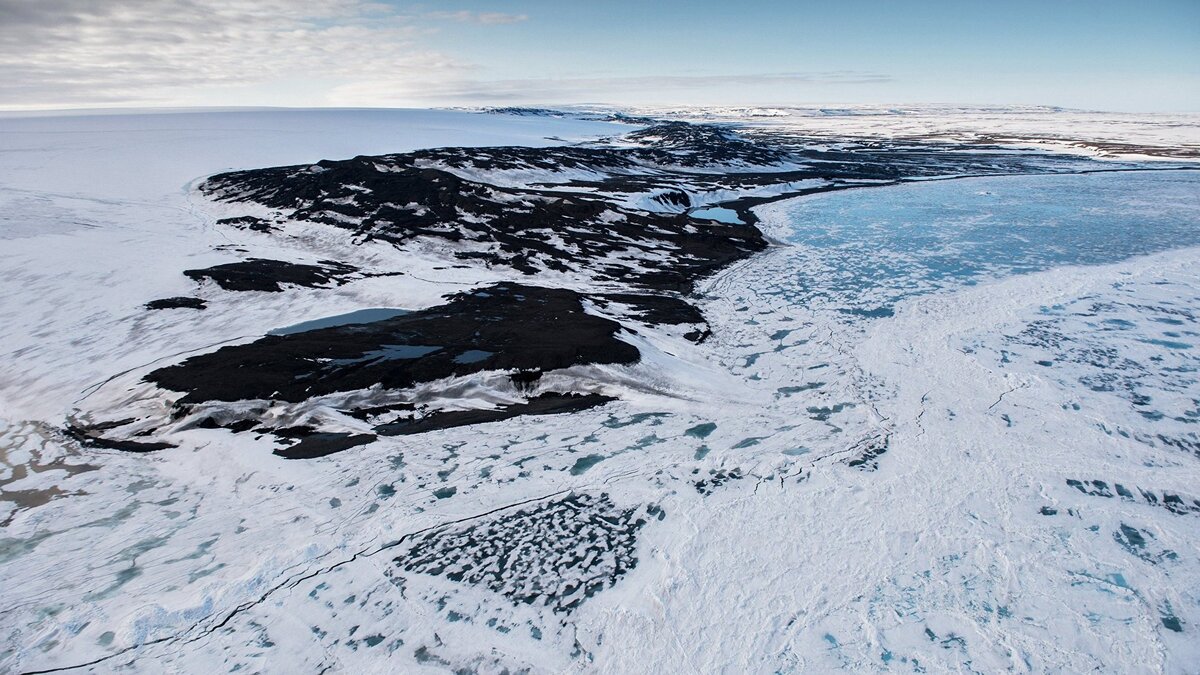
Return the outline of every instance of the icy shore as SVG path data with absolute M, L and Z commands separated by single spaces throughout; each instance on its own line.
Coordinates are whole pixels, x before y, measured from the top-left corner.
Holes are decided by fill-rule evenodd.
M 507 261 L 465 262 L 435 236 L 399 246 L 351 240 L 339 223 L 278 217 L 268 208 L 209 200 L 182 186 L 214 172 L 447 144 L 537 146 L 623 134 L 638 127 L 579 119 L 406 111 L 363 129 L 363 137 L 300 151 L 295 144 L 340 121 L 273 121 L 278 147 L 264 155 L 237 155 L 256 118 L 168 120 L 158 136 L 120 118 L 81 130 L 38 119 L 5 142 L 0 298 L 2 506 L 0 668 L 25 672 L 59 668 L 391 672 L 509 672 L 1051 671 L 1185 672 L 1200 659 L 1193 636 L 1200 619 L 1200 512 L 1196 361 L 1200 313 L 1195 180 L 1104 188 L 1075 177 L 996 178 L 839 191 L 744 209 L 778 245 L 697 280 L 694 294 L 668 296 L 694 305 L 703 323 L 663 321 L 664 306 L 637 307 L 622 279 L 590 265 L 525 273 Z M 67 414 L 110 415 L 168 404 L 143 376 L 229 344 L 246 350 L 275 329 L 360 308 L 441 308 L 447 295 L 516 281 L 567 288 L 592 320 L 638 354 L 637 360 L 583 359 L 541 373 L 538 388 L 617 398 L 597 407 L 377 438 L 313 460 L 281 459 L 275 438 L 211 425 L 161 432 L 178 447 L 146 453 L 82 447 L 61 432 Z M 1067 172 L 1080 160 L 931 148 L 813 156 L 704 176 L 706 163 L 781 158 L 731 143 L 733 155 L 679 155 L 644 137 L 642 164 L 613 167 L 622 155 L 585 151 L 430 153 L 425 165 L 480 179 L 496 171 L 499 193 L 596 195 L 590 218 L 634 208 L 653 220 L 688 204 L 888 182 L 887 173 Z M 1050 255 L 1035 236 L 996 250 L 980 209 L 1013 214 L 1007 189 L 1029 204 L 1040 180 L 1064 180 L 1050 191 L 1069 205 L 1057 224 L 1137 222 L 1167 240 L 1091 258 L 1077 245 Z M 313 263 L 317 254 L 357 269 L 346 281 L 239 292 L 181 274 L 255 257 Z M 497 349 L 454 352 L 464 372 L 417 385 L 423 399 L 486 409 L 518 401 L 509 374 L 480 376 Z M 927 224 L 920 200 L 964 211 L 924 230 L 904 230 L 903 213 Z M 207 307 L 146 310 L 149 300 L 202 295 Z M 990 264 L 948 271 L 929 261 L 928 250 Z M 650 249 L 620 262 L 640 274 L 662 262 Z M 263 232 L 217 221 L 249 214 L 279 228 Z M 163 144 L 180 148 L 175 170 L 149 160 Z M 282 403 L 270 412 L 284 429 L 305 413 Z M 355 430 L 360 421 L 323 410 L 324 422 Z M 482 165 L 553 158 L 553 166 Z M 1149 189 L 1160 211 L 1129 200 Z M 847 269 L 861 285 L 838 285 Z

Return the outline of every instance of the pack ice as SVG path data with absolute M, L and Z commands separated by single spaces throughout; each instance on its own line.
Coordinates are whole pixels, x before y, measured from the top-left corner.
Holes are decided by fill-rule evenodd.
M 1190 673 L 1200 660 L 1200 172 L 1200 119 L 1023 108 L 580 109 L 207 111 L 0 117 L 0 671 L 11 672 L 1073 672 Z

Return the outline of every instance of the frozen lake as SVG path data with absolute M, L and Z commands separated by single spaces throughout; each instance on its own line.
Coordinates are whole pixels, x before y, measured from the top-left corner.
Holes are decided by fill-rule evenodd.
M 754 391 L 773 399 L 742 425 L 744 441 L 710 453 L 759 476 L 781 476 L 797 465 L 816 466 L 804 496 L 778 498 L 797 516 L 768 516 L 756 504 L 703 521 L 710 539 L 732 537 L 729 547 L 708 551 L 706 578 L 722 579 L 796 557 L 821 572 L 829 594 L 848 599 L 845 608 L 827 611 L 796 597 L 789 601 L 810 611 L 797 651 L 823 654 L 805 664 L 868 671 L 919 658 L 923 667 L 954 672 L 966 660 L 984 671 L 1053 669 L 1053 648 L 1088 656 L 1068 669 L 1110 668 L 1115 661 L 1148 663 L 1146 671 L 1169 671 L 1199 656 L 1185 628 L 1200 616 L 1195 551 L 1200 409 L 1200 172 L 1144 172 L 964 179 L 846 190 L 755 208 L 769 234 L 788 243 L 714 279 L 705 290 L 723 363 Z M 783 550 L 739 556 L 751 530 L 762 536 L 788 528 L 821 541 L 821 553 L 773 539 Z M 679 591 L 698 602 L 675 601 L 673 617 L 699 611 L 719 590 L 698 580 Z M 860 470 L 822 476 L 823 463 Z M 733 624 L 761 619 L 748 612 L 724 617 Z M 736 647 L 733 635 L 714 654 Z M 716 434 L 733 423 L 725 414 Z
M 936 289 L 1060 266 L 1108 264 L 1135 256 L 1200 244 L 1200 171 L 1138 171 L 1085 174 L 1018 176 L 959 179 L 837 192 L 772 205 L 762 209 L 788 225 L 777 235 L 796 245 L 798 280 L 792 291 L 796 302 L 826 301 L 861 314 L 886 315 L 897 300 Z
M 715 220 L 719 222 L 734 224 L 743 224 L 735 210 L 722 207 L 706 207 L 689 212 L 692 217 Z
M 389 319 L 409 313 L 408 310 L 389 308 L 367 308 L 333 316 L 325 317 L 297 323 L 270 331 L 269 335 L 284 335 L 325 328 L 347 325 L 362 324 Z

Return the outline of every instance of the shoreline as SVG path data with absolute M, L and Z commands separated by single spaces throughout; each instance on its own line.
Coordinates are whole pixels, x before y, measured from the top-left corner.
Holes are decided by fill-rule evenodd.
M 691 635 L 705 635 L 687 651 L 697 664 L 766 671 L 779 666 L 779 648 L 801 656 L 809 669 L 879 667 L 881 652 L 949 671 L 967 660 L 987 670 L 1021 666 L 992 645 L 1003 643 L 1031 656 L 1034 669 L 1099 666 L 1113 645 L 1150 663 L 1180 662 L 1195 651 L 1183 643 L 1152 653 L 1173 636 L 1153 628 L 1165 605 L 1137 606 L 1136 629 L 1061 611 L 1060 601 L 1118 616 L 1128 605 L 1094 591 L 1114 570 L 1143 596 L 1166 599 L 1186 627 L 1195 614 L 1162 571 L 1111 543 L 1122 522 L 1156 547 L 1181 549 L 1178 532 L 1192 522 L 1150 504 L 1086 495 L 1066 481 L 1102 480 L 1170 495 L 1190 485 L 1186 457 L 1099 430 L 1093 417 L 1119 418 L 1125 399 L 1081 398 L 1082 412 L 1064 408 L 1038 360 L 1051 343 L 1011 347 L 995 324 L 993 296 L 1031 302 L 1045 279 L 1096 285 L 1130 267 L 1172 273 L 1200 253 L 1200 247 L 1156 253 L 1104 267 L 1058 268 L 979 284 L 905 299 L 890 318 L 868 321 L 825 314 L 780 292 L 794 247 L 777 245 L 700 278 L 687 299 L 706 313 L 712 334 L 699 342 L 686 337 L 691 325 L 642 321 L 671 307 L 635 306 L 621 285 L 550 271 L 527 277 L 533 284 L 599 296 L 582 307 L 639 352 L 640 363 L 586 363 L 541 374 L 546 388 L 584 391 L 593 398 L 544 398 L 533 407 L 577 411 L 393 436 L 359 446 L 361 438 L 320 436 L 295 451 L 313 459 L 285 460 L 266 452 L 270 440 L 199 425 L 179 433 L 186 446 L 154 455 L 78 449 L 43 425 L 6 419 L 0 429 L 9 456 L 32 467 L 16 487 L 45 502 L 13 515 L 6 568 L 21 591 L 8 640 L 20 668 L 76 667 L 97 657 L 114 665 L 163 658 L 174 668 L 256 662 L 260 635 L 278 646 L 269 653 L 295 669 L 314 670 L 332 657 L 343 668 L 368 668 L 383 648 L 401 664 L 427 653 L 460 666 L 484 651 L 512 666 L 579 668 L 584 659 L 607 668 L 648 669 L 664 662 L 632 659 Z M 175 351 L 237 327 L 248 343 L 267 331 L 356 306 L 438 309 L 441 294 L 527 278 L 507 267 L 452 267 L 438 246 L 355 246 L 340 227 L 289 221 L 279 235 L 212 225 L 217 219 L 249 214 L 272 223 L 267 212 L 198 204 L 205 226 L 178 242 L 182 257 L 164 256 L 153 292 L 203 295 L 208 308 L 144 311 L 141 297 L 59 296 L 90 276 L 36 277 L 37 255 L 19 269 L 22 297 L 37 295 L 57 311 L 45 319 L 50 347 L 64 325 L 88 316 L 91 339 L 62 352 L 30 350 L 27 375 L 56 376 L 100 354 L 111 361 Z M 180 272 L 253 256 L 313 262 L 309 248 L 372 272 L 404 270 L 406 277 L 367 276 L 339 286 L 243 292 L 194 285 Z M 421 395 L 489 404 L 507 401 L 513 382 L 467 375 L 421 384 Z M 508 542 L 519 542 L 538 568 L 515 566 L 495 582 L 462 583 L 436 564 L 437 551 L 464 565 L 492 565 Z M 350 429 L 356 424 L 319 397 L 265 415 L 239 402 L 225 402 L 230 413 L 259 415 L 289 433 L 321 414 Z M 990 320 L 978 345 L 939 339 L 938 302 Z M 104 396 L 127 404 L 172 406 L 122 383 Z M 759 198 L 756 228 L 770 236 L 770 211 L 782 214 L 789 198 Z M 1154 353 L 1131 336 L 1119 347 L 1142 361 Z M 66 566 L 62 575 L 40 575 L 38 564 L 52 557 Z M 288 630 L 282 617 L 302 617 L 319 631 Z M 1159 304 L 1174 286 L 1138 285 Z M 443 354 L 483 365 L 481 349 Z M 159 226 L 196 227 L 190 211 Z M 34 614 L 50 600 L 66 605 L 59 615 Z M 983 362 L 1005 348 L 1017 365 Z M 1042 317 L 1005 308 L 1015 325 Z M 101 236 L 76 238 L 92 258 Z M 1180 580 L 1193 578 L 1185 560 L 1170 569 Z M 1071 661 L 1057 658 L 1056 639 L 1070 644 Z M 63 640 L 43 651 L 34 634 Z M 1054 355 L 1064 373 L 1085 367 Z M 88 304 L 112 302 L 113 319 Z M 1076 331 L 1068 312 L 1050 318 Z M 590 408 L 615 391 L 626 398 Z M 1137 465 L 1124 458 L 1155 459 L 1160 466 Z M 1011 576 L 988 573 L 998 560 Z

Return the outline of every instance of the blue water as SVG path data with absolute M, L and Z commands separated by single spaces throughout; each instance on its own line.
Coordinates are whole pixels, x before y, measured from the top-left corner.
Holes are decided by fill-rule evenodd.
M 793 229 L 785 238 L 796 245 L 798 276 L 787 294 L 798 302 L 827 298 L 848 312 L 868 317 L 889 315 L 896 300 L 955 284 L 971 284 L 985 278 L 1032 272 L 1059 266 L 1102 264 L 1169 249 L 1200 245 L 1200 171 L 1145 171 L 1073 175 L 1012 176 L 925 182 L 878 188 L 861 188 L 796 200 L 787 211 Z
M 269 335 L 284 335 L 344 325 L 369 323 L 388 319 L 409 313 L 408 310 L 389 308 L 369 308 L 346 313 L 303 322 L 270 331 Z
M 697 218 L 708 219 L 730 224 L 744 224 L 735 210 L 722 207 L 708 207 L 691 211 L 690 216 Z
M 329 364 L 333 366 L 341 366 L 367 363 L 384 360 L 400 360 L 417 359 L 442 349 L 443 347 L 422 345 L 382 345 L 380 349 L 368 351 L 360 357 L 348 359 L 330 359 Z
M 467 364 L 480 362 L 494 355 L 494 352 L 482 350 L 467 350 L 455 357 L 454 362 L 461 364 Z

